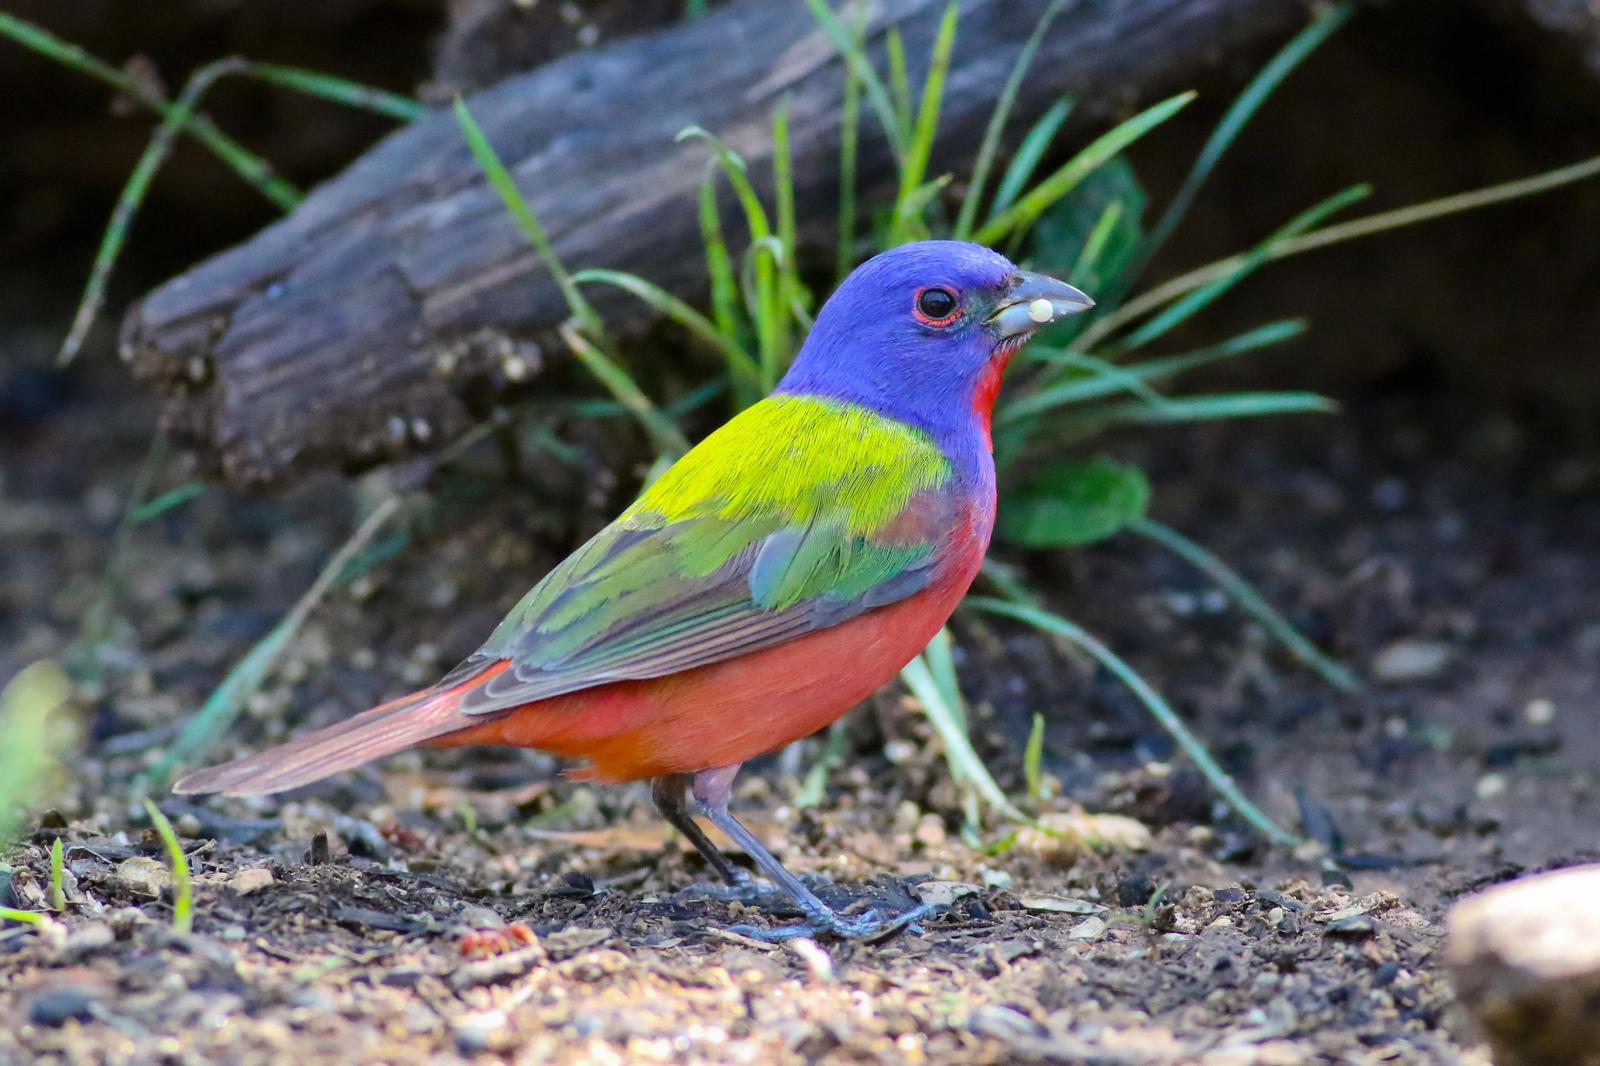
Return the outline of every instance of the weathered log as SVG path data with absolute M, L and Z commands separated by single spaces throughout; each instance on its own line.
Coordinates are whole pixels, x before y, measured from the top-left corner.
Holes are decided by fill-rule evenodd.
M 448 25 L 434 45 L 433 79 L 421 90 L 425 99 L 440 102 L 489 87 L 506 78 L 523 73 L 566 53 L 658 28 L 682 17 L 682 0 L 587 0 L 540 4 L 517 0 L 450 0 Z
M 565 310 L 562 298 L 484 180 L 448 111 L 442 110 L 392 135 L 314 193 L 290 216 L 162 286 L 130 309 L 121 346 L 136 375 L 167 391 L 166 424 L 240 482 L 264 482 L 313 465 L 363 465 L 431 447 L 470 420 L 465 396 L 528 385 Z M 800 0 L 737 0 L 708 17 L 556 60 L 470 98 L 472 111 L 514 172 L 567 265 L 630 269 L 679 292 L 694 293 L 706 284 L 693 199 L 708 158 L 704 144 L 673 140 L 681 128 L 697 123 L 719 134 L 747 159 L 759 187 L 770 170 L 770 118 L 775 104 L 789 97 L 797 200 L 802 217 L 832 219 L 843 73 L 834 48 Z M 1240 48 L 1286 35 L 1306 18 L 1305 0 L 1092 0 L 1067 7 L 1046 38 L 1018 101 L 1012 135 L 1064 92 L 1080 98 L 1079 114 L 1103 121 L 1157 92 L 1188 86 L 1204 67 Z M 958 169 L 977 143 L 997 92 L 1048 0 L 963 0 L 957 51 L 947 88 L 934 169 Z M 914 62 L 925 62 L 944 0 L 883 0 L 870 11 L 869 42 L 880 53 L 888 28 L 898 25 Z M 882 193 L 894 180 L 888 151 L 867 117 L 860 171 L 864 196 Z M 647 310 L 627 296 L 595 290 L 601 309 L 622 332 L 648 321 Z

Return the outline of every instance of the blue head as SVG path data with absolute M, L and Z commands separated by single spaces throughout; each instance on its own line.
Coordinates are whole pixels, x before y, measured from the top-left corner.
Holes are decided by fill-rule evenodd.
M 1012 354 L 1042 325 L 1093 306 L 1091 299 L 1065 283 L 1017 269 L 1007 258 L 980 245 L 956 241 L 923 241 L 885 251 L 856 268 L 825 303 L 806 342 L 776 391 L 824 396 L 859 403 L 943 437 L 985 431 L 1003 369 Z

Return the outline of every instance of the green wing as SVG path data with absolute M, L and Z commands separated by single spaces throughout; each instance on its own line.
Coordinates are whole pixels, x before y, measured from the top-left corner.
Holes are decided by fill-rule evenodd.
M 748 409 L 680 460 L 631 508 L 546 576 L 509 614 L 484 646 L 457 673 L 474 672 L 487 662 L 509 659 L 513 665 L 473 691 L 461 708 L 464 713 L 487 713 L 608 682 L 662 676 L 768 647 L 910 596 L 928 585 L 943 537 L 955 522 L 948 461 L 924 434 L 864 409 L 811 398 L 777 396 Z

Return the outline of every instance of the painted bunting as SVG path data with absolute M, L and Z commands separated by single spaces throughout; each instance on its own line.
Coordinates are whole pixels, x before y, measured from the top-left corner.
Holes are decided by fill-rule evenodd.
M 607 782 L 651 778 L 654 805 L 734 886 L 748 886 L 748 875 L 721 854 L 690 816 L 686 795 L 796 903 L 813 928 L 847 936 L 871 934 L 883 924 L 876 914 L 854 920 L 835 913 L 786 869 L 727 809 L 739 764 L 820 730 L 895 676 L 942 627 L 976 576 L 991 537 L 997 499 L 989 420 L 1007 361 L 1041 326 L 1092 307 L 1090 298 L 1064 282 L 1019 269 L 994 251 L 965 242 L 927 241 L 885 251 L 856 268 L 823 306 L 801 351 L 772 395 L 739 414 L 682 457 L 615 520 L 534 585 L 478 650 L 434 685 L 270 750 L 195 773 L 176 784 L 177 793 L 264 794 L 294 788 L 408 747 L 498 744 L 535 748 L 586 762 L 578 774 Z

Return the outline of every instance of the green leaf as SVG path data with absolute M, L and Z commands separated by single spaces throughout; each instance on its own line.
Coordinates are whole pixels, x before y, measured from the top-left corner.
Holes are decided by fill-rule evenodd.
M 17 826 L 16 807 L 37 802 L 39 781 L 54 761 L 58 746 L 49 719 L 70 697 L 68 682 L 60 667 L 52 661 L 40 661 L 22 670 L 0 692 L 0 729 L 7 740 L 0 747 L 0 849 L 10 844 Z
M 1142 469 L 1102 457 L 1083 462 L 1062 463 L 1046 469 L 1034 480 L 1007 495 L 999 514 L 999 532 L 1004 539 L 1029 548 L 1046 548 L 1085 545 L 1105 539 L 1145 516 L 1151 490 Z

